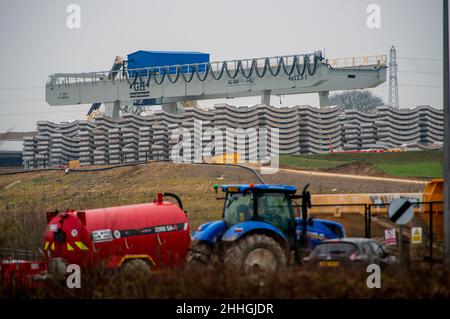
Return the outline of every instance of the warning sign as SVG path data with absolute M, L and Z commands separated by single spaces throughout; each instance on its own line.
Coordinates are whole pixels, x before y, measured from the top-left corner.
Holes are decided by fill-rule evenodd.
M 385 229 L 385 244 L 388 245 L 396 245 L 397 243 L 396 237 L 396 233 L 395 229 Z
M 411 243 L 414 244 L 418 244 L 422 243 L 422 228 L 420 227 L 412 227 L 411 230 Z

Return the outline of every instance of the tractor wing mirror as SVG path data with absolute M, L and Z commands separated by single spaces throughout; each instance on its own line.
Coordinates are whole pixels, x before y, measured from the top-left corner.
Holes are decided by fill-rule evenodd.
M 311 208 L 311 195 L 309 191 L 308 190 L 310 184 L 309 183 L 305 185 L 302 191 L 302 195 L 301 196 L 304 203 L 305 207 L 310 208 Z
M 305 185 L 302 191 L 302 194 L 306 192 L 307 192 L 308 189 L 310 185 L 309 183 Z

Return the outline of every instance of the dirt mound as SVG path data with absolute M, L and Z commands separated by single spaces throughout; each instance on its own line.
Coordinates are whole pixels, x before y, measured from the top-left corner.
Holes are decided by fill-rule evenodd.
M 365 163 L 361 163 L 357 162 L 359 163 L 349 163 L 337 166 L 333 168 L 323 170 L 323 171 L 335 173 L 348 174 L 358 175 L 377 176 L 386 176 L 386 174 L 381 170 L 377 168 L 370 164 Z

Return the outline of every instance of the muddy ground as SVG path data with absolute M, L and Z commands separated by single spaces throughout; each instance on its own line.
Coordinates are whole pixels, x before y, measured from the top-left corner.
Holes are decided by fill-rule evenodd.
M 151 163 L 147 165 L 117 168 L 111 170 L 94 172 L 72 172 L 65 174 L 61 171 L 46 171 L 7 175 L 0 175 L 0 247 L 34 249 L 41 245 L 41 238 L 45 224 L 45 214 L 46 210 L 84 209 L 114 206 L 152 201 L 158 192 L 174 192 L 182 198 L 186 210 L 188 211 L 192 229 L 196 229 L 200 224 L 212 220 L 220 219 L 224 200 L 216 200 L 217 196 L 213 190 L 213 184 L 240 183 L 259 182 L 256 177 L 250 170 L 229 166 L 215 166 L 161 163 Z M 423 186 L 415 184 L 317 176 L 279 171 L 273 175 L 263 175 L 264 179 L 270 183 L 288 184 L 302 187 L 309 182 L 312 194 L 323 193 L 405 192 L 420 192 Z M 358 219 L 357 224 L 362 235 L 364 226 Z

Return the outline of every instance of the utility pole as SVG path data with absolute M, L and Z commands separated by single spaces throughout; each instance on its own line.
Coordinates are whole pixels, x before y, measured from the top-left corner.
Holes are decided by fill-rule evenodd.
M 449 13 L 448 0 L 443 0 L 443 48 L 444 52 L 443 57 L 443 64 L 444 68 L 443 72 L 444 104 L 443 102 L 444 114 L 444 165 L 443 169 L 444 175 L 444 256 L 447 267 L 450 265 L 450 184 L 450 127 L 450 112 L 449 81 L 449 24 L 448 17 Z
M 388 102 L 389 106 L 393 107 L 394 108 L 399 109 L 398 83 L 397 82 L 397 69 L 396 54 L 396 50 L 394 46 L 392 46 L 390 50 L 390 58 L 388 66 L 389 68 L 389 93 Z

